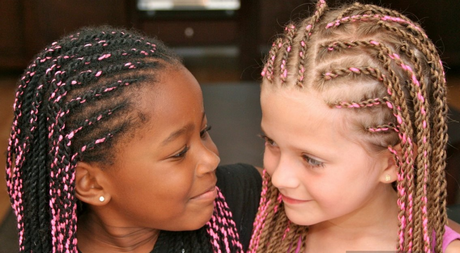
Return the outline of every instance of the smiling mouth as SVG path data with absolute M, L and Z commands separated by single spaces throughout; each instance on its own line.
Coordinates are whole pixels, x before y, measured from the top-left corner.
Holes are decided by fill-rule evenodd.
M 302 204 L 312 201 L 310 200 L 301 200 L 288 197 L 282 194 L 281 194 L 283 202 L 289 204 Z
M 214 200 L 217 196 L 217 189 L 215 184 L 209 188 L 205 191 L 197 195 L 192 197 L 191 200 L 206 200 L 210 199 Z

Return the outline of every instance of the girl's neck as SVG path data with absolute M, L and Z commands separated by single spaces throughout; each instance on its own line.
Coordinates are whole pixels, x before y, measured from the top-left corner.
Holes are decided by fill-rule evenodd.
M 398 222 L 397 217 L 398 213 L 397 198 L 397 194 L 389 187 L 384 187 L 382 191 L 377 192 L 363 207 L 343 217 L 326 221 L 310 226 L 306 242 L 307 248 L 307 252 L 344 252 L 344 248 L 348 251 L 381 250 L 395 251 L 397 243 Z
M 160 232 L 159 230 L 143 228 L 141 227 L 118 227 L 107 225 L 95 215 L 90 212 L 79 217 L 77 237 L 79 250 L 83 253 L 98 252 L 143 252 L 143 253 L 152 251 L 157 240 Z

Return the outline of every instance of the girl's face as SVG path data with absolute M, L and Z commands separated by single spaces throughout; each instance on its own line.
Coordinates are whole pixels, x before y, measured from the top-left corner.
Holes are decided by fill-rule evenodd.
M 107 181 L 107 190 L 110 194 L 110 199 L 106 206 L 112 214 L 116 215 L 112 225 L 126 227 L 141 227 L 165 230 L 194 230 L 203 226 L 210 218 L 214 209 L 213 202 L 216 196 L 216 181 L 215 170 L 220 160 L 217 149 L 208 133 L 209 127 L 204 110 L 201 90 L 199 84 L 189 71 L 184 68 L 167 68 L 154 86 L 145 85 L 139 98 L 134 98 L 140 106 L 140 111 L 148 115 L 148 121 L 128 135 L 126 143 L 120 143 L 118 147 L 114 165 L 105 170 Z
M 261 95 L 262 117 L 261 127 L 265 135 L 264 167 L 271 176 L 273 185 L 278 188 L 282 195 L 286 214 L 291 221 L 300 225 L 312 225 L 327 221 L 337 224 L 354 224 L 361 221 L 363 216 L 373 212 L 379 207 L 379 197 L 394 194 L 389 184 L 380 183 L 383 171 L 388 164 L 388 154 L 384 152 L 370 155 L 356 140 L 358 136 L 356 132 L 350 130 L 344 109 L 337 109 L 329 108 L 323 101 L 320 94 L 309 91 L 284 88 L 273 89 L 263 85 Z

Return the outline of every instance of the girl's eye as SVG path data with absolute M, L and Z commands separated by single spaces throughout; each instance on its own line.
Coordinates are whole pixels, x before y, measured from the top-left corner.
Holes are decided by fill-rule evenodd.
M 213 126 L 208 125 L 210 126 L 206 126 L 203 130 L 200 131 L 200 137 L 203 138 L 207 135 L 205 134 L 210 131 L 212 127 Z
M 273 146 L 277 146 L 275 142 L 271 139 L 265 135 L 261 134 L 259 136 L 264 140 L 266 145 Z
M 314 159 L 306 155 L 302 155 L 303 159 L 307 162 L 309 166 L 317 168 L 315 167 L 323 167 L 324 165 L 324 163 Z
M 186 154 L 189 149 L 188 145 L 187 147 L 186 145 L 180 152 L 170 157 L 173 158 L 181 158 L 185 157 Z

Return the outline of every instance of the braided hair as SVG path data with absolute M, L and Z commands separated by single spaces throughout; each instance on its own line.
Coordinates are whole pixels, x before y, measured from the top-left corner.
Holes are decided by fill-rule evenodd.
M 329 8 L 324 0 L 318 0 L 314 15 L 299 22 L 287 25 L 283 36 L 275 40 L 267 57 L 262 73 L 262 85 L 280 88 L 293 87 L 300 89 L 314 89 L 323 94 L 327 105 L 350 114 L 350 118 L 370 150 L 389 150 L 394 156 L 398 166 L 398 176 L 395 188 L 398 194 L 398 212 L 399 231 L 395 238 L 395 247 L 398 252 L 441 252 L 444 229 L 447 220 L 446 209 L 446 184 L 444 172 L 445 167 L 447 135 L 446 116 L 447 112 L 445 76 L 443 66 L 435 46 L 420 26 L 396 11 L 373 5 L 355 3 L 336 8 Z M 304 251 L 308 227 L 291 224 L 285 214 L 279 192 L 270 182 L 270 176 L 265 173 L 260 207 L 254 225 L 254 231 L 249 252 L 294 252 L 298 241 Z M 394 149 L 399 144 L 401 149 Z
M 157 82 L 159 73 L 168 65 L 182 65 L 180 59 L 159 40 L 145 37 L 135 32 L 105 26 L 84 28 L 53 43 L 38 54 L 25 71 L 17 88 L 14 106 L 14 118 L 7 151 L 7 186 L 11 203 L 16 215 L 19 238 L 19 251 L 24 252 L 77 252 L 77 219 L 80 212 L 79 203 L 75 195 L 75 168 L 78 161 L 95 162 L 109 164 L 113 162 L 111 149 L 126 132 L 131 131 L 142 123 L 133 121 L 135 110 L 133 96 L 147 85 L 162 85 Z M 180 235 L 181 240 L 169 240 L 168 232 L 160 233 L 162 240 L 168 242 L 167 248 L 175 252 L 184 249 L 188 252 L 196 252 L 225 251 L 238 252 L 242 251 L 235 224 L 224 197 L 219 193 L 212 218 L 204 227 L 196 231 L 184 232 Z

